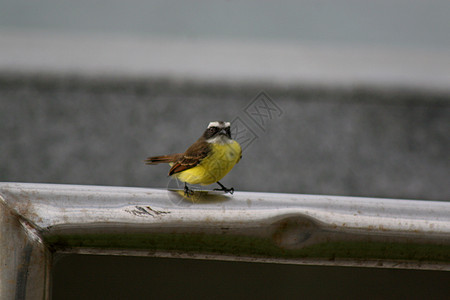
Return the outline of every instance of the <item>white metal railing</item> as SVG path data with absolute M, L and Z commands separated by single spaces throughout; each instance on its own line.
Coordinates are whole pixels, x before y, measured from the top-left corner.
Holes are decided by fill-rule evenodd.
M 0 183 L 0 299 L 32 299 L 49 298 L 50 267 L 53 254 L 62 252 L 69 253 L 89 253 L 115 255 L 131 255 L 200 258 L 298 264 L 378 267 L 441 270 L 450 270 L 450 202 L 403 200 L 368 198 L 239 192 L 229 195 L 214 192 L 198 191 L 190 198 L 185 197 L 182 191 L 157 189 L 20 183 Z

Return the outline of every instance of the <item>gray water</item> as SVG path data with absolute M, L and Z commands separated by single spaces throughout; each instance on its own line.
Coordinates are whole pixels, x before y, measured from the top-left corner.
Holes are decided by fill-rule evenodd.
M 237 190 L 420 199 L 431 200 L 450 200 L 449 169 L 448 150 L 450 146 L 450 103 L 448 95 L 421 91 L 358 89 L 332 89 L 306 87 L 284 88 L 256 85 L 237 85 L 178 82 L 160 79 L 96 80 L 68 77 L 6 76 L 0 79 L 0 137 L 0 181 L 18 181 L 133 186 L 166 188 L 170 181 L 167 165 L 147 166 L 142 161 L 148 156 L 182 152 L 201 135 L 210 121 L 221 120 L 233 121 L 234 130 L 247 132 L 234 137 L 245 147 L 241 162 L 221 181 Z M 268 99 L 255 98 L 262 90 L 266 91 Z

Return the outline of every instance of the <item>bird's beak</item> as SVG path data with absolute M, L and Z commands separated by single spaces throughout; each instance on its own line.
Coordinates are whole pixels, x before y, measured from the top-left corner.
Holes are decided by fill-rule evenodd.
M 222 129 L 219 131 L 219 135 L 223 135 L 231 139 L 231 137 L 229 133 L 228 133 L 226 129 Z

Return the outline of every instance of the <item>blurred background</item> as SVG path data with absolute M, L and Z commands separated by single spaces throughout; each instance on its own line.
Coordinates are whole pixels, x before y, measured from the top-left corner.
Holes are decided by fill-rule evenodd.
M 420 1 L 391 0 L 372 1 L 219 1 L 208 3 L 197 1 L 122 1 L 0 0 L 0 181 L 111 185 L 166 188 L 168 166 L 145 166 L 142 161 L 149 156 L 183 151 L 200 136 L 210 121 L 221 120 L 233 121 L 235 137 L 245 146 L 242 160 L 221 182 L 238 190 L 398 198 L 448 201 L 450 197 L 450 20 L 450 3 L 444 0 Z M 97 258 L 97 265 L 90 263 L 91 257 L 68 256 L 59 260 L 55 267 L 54 299 L 67 298 L 65 291 L 72 290 L 74 299 L 86 296 L 87 290 L 82 288 L 89 280 L 78 274 L 97 273 L 117 280 L 116 285 L 89 292 L 96 293 L 125 289 L 129 297 L 137 299 L 142 291 L 131 289 L 130 276 L 123 275 L 145 265 L 149 269 L 168 264 L 167 260 L 126 258 L 131 269 L 101 271 L 119 262 L 117 258 Z M 255 286 L 263 284 L 256 274 L 269 267 L 266 279 L 279 287 L 287 276 L 306 282 L 302 289 L 307 295 L 328 296 L 333 294 L 313 294 L 321 283 L 334 280 L 329 270 L 339 270 L 348 280 L 340 284 L 350 294 L 353 278 L 365 278 L 362 273 L 393 274 L 394 270 L 382 271 L 339 268 L 279 266 L 252 264 L 246 266 Z M 413 298 L 432 287 L 425 284 L 420 291 L 398 289 L 407 281 L 379 278 L 386 290 L 370 290 L 375 296 L 396 299 L 402 292 Z M 198 274 L 227 264 L 239 273 L 243 264 L 179 260 L 178 277 L 191 277 L 190 268 Z M 194 296 L 211 295 L 218 286 L 211 282 L 193 290 Z M 429 272 L 404 271 L 408 278 L 421 281 Z M 163 284 L 153 277 L 138 282 L 150 288 Z M 432 292 L 437 296 L 450 292 L 437 285 Z M 322 280 L 307 275 L 317 271 Z M 389 293 L 394 287 L 398 293 Z

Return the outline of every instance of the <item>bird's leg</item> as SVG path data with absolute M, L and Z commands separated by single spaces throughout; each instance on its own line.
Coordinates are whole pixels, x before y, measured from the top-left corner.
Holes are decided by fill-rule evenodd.
M 190 189 L 189 188 L 185 182 L 184 191 L 184 195 L 186 196 L 190 196 L 194 194 L 194 191 Z
M 216 183 L 219 184 L 221 188 L 219 189 L 220 188 L 213 189 L 216 191 L 225 191 L 223 192 L 228 193 L 233 194 L 234 193 L 234 189 L 233 187 L 229 188 L 227 188 L 219 182 Z

